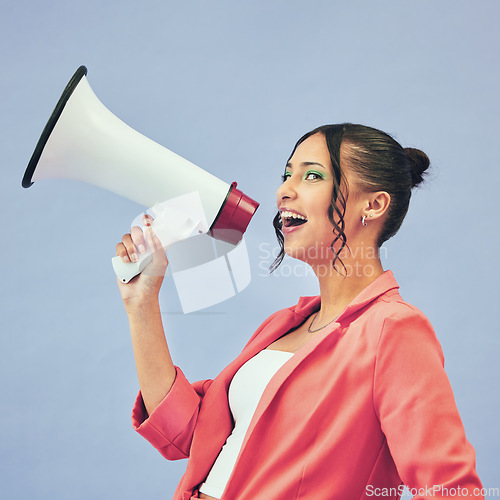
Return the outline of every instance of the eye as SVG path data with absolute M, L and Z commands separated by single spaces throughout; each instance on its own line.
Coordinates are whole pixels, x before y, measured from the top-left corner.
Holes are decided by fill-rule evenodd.
M 322 179 L 325 177 L 321 174 L 321 173 L 313 171 L 310 171 L 306 173 L 305 179 L 313 180 Z
M 290 172 L 286 172 L 281 176 L 282 182 L 285 182 L 291 175 L 291 173 Z

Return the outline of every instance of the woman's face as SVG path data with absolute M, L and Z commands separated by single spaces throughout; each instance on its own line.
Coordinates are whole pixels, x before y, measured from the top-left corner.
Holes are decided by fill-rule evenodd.
M 285 180 L 277 191 L 277 204 L 283 221 L 284 249 L 289 256 L 305 261 L 312 265 L 328 263 L 333 260 L 334 255 L 330 247 L 334 238 L 333 227 L 328 217 L 328 209 L 331 203 L 333 187 L 333 173 L 329 153 L 324 136 L 320 134 L 314 134 L 299 145 L 287 165 L 284 176 Z M 344 218 L 346 236 L 355 226 L 355 220 L 361 225 L 361 220 L 356 214 L 357 205 L 356 186 L 355 180 L 345 168 L 344 174 L 349 185 L 349 194 Z M 338 241 L 334 247 L 337 251 L 341 248 Z M 345 186 L 341 187 L 345 195 Z

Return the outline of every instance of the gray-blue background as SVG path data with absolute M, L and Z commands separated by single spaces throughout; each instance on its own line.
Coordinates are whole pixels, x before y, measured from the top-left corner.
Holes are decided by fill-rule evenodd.
M 237 354 L 258 325 L 275 310 L 295 303 L 300 295 L 317 294 L 316 280 L 300 264 L 288 259 L 272 277 L 265 272 L 277 247 L 271 223 L 275 210 L 275 193 L 285 160 L 299 135 L 320 124 L 348 121 L 372 125 L 393 134 L 404 146 L 416 146 L 428 153 L 434 167 L 428 183 L 414 194 L 408 216 L 399 234 L 383 248 L 383 265 L 395 272 L 403 297 L 423 310 L 432 321 L 445 353 L 447 370 L 468 437 L 477 451 L 477 468 L 485 486 L 499 487 L 499 431 L 498 246 L 499 242 L 498 171 L 500 8 L 497 1 L 261 1 L 133 1 L 37 2 L 1 0 L 0 24 L 1 219 L 2 223 L 2 320 L 0 342 L 2 401 L 0 412 L 0 481 L 3 498 L 32 499 L 171 498 L 186 462 L 169 463 L 131 429 L 130 410 L 138 388 L 127 323 L 110 263 L 116 243 L 142 207 L 94 187 L 63 180 L 43 181 L 24 191 L 19 184 L 37 139 L 65 84 L 79 65 L 87 65 L 89 82 L 102 102 L 129 125 L 226 181 L 238 180 L 239 188 L 262 203 L 245 236 L 252 267 L 250 287 L 228 301 L 191 315 L 182 315 L 171 277 L 166 281 L 162 295 L 165 325 L 174 358 L 191 380 L 213 377 Z

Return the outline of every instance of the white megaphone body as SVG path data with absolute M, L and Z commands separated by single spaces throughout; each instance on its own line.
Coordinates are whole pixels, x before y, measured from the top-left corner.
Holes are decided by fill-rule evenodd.
M 42 133 L 22 180 L 22 187 L 28 188 L 36 181 L 49 178 L 70 179 L 88 183 L 108 190 L 149 208 L 170 199 L 178 198 L 193 192 L 198 193 L 209 234 L 217 239 L 234 244 L 239 242 L 259 204 L 238 190 L 235 181 L 230 185 L 134 130 L 114 115 L 101 103 L 92 90 L 86 78 L 87 68 L 80 66 L 66 87 Z M 125 283 L 139 273 L 146 264 L 125 264 L 120 277 Z

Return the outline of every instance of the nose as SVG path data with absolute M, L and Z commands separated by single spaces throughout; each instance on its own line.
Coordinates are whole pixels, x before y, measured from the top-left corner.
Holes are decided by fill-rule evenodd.
M 296 196 L 296 191 L 293 182 L 293 176 L 292 176 L 285 180 L 277 190 L 277 198 L 278 204 L 281 200 L 293 198 Z

